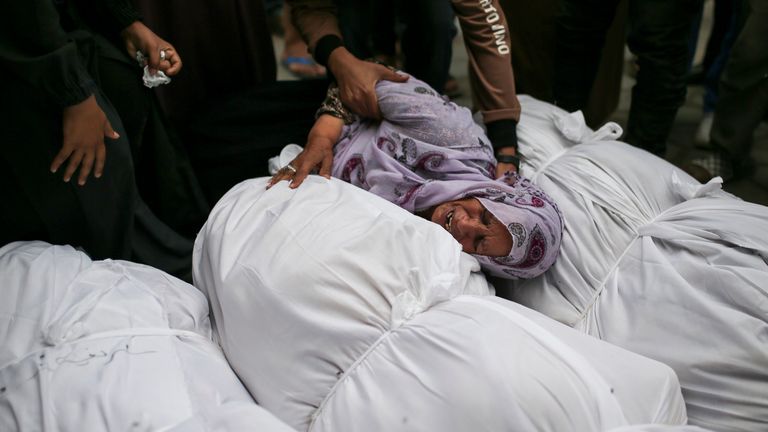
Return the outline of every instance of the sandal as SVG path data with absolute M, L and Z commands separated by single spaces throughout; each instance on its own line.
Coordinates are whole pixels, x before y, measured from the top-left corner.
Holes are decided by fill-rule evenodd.
M 281 60 L 282 65 L 295 77 L 299 79 L 319 79 L 326 77 L 325 68 L 316 63 L 313 59 L 308 57 L 288 56 Z M 311 72 L 314 68 L 315 72 Z

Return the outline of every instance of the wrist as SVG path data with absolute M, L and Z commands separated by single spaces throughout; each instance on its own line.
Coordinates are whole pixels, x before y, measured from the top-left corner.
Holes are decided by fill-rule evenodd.
M 327 70 L 330 72 L 331 78 L 335 79 L 338 75 L 342 73 L 346 66 L 347 68 L 350 61 L 356 58 L 343 46 L 335 49 L 331 54 L 328 60 Z
M 93 105 L 99 105 L 96 103 L 95 94 L 91 94 L 79 102 L 64 107 L 64 110 L 70 112 L 89 107 Z
M 125 39 L 140 32 L 141 28 L 145 25 L 140 21 L 133 21 L 122 29 L 120 33 L 121 37 Z
M 316 42 L 314 47 L 313 56 L 316 62 L 324 66 L 328 67 L 332 56 L 335 52 L 344 47 L 343 42 L 338 35 L 330 34 L 322 37 Z

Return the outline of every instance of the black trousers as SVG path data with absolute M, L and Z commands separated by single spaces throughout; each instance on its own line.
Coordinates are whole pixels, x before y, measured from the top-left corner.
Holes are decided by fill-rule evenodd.
M 734 44 L 729 58 L 721 76 L 718 100 L 716 105 L 711 135 L 711 141 L 714 146 L 724 152 L 733 164 L 735 176 L 747 176 L 753 168 L 750 153 L 755 130 L 768 115 L 768 4 L 761 0 L 743 1 L 743 27 Z
M 448 78 L 452 54 L 452 42 L 457 32 L 454 22 L 454 14 L 450 0 L 421 0 L 408 2 L 396 1 L 369 1 L 337 0 L 340 25 L 348 49 L 359 58 L 369 58 L 376 54 L 395 55 L 396 29 L 398 23 L 402 25 L 401 48 L 404 58 L 403 70 L 424 81 L 432 87 L 442 91 Z
M 691 28 L 703 0 L 629 0 L 628 32 L 627 41 L 630 49 L 638 58 L 637 80 L 632 92 L 632 98 L 625 140 L 630 143 L 664 157 L 666 143 L 678 109 L 685 100 L 688 65 L 688 44 Z M 554 98 L 557 105 L 569 111 L 583 109 L 586 105 L 599 64 L 606 33 L 613 19 L 619 0 L 561 0 L 561 7 L 556 26 L 556 52 L 554 86 Z

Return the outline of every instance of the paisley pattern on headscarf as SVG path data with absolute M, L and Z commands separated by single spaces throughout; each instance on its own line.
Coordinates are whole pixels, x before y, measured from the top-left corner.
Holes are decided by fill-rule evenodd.
M 524 243 L 527 235 L 525 229 L 521 223 L 514 222 L 507 225 L 508 230 L 512 236 L 514 245 L 520 246 Z
M 487 210 L 506 226 L 513 239 L 513 247 L 505 258 L 474 255 L 488 274 L 508 278 L 530 278 L 539 275 L 553 264 L 558 254 L 563 227 L 561 215 L 555 203 L 535 185 L 515 173 L 508 173 L 503 179 L 494 180 L 496 164 L 491 144 L 480 126 L 476 124 L 470 111 L 440 96 L 426 84 L 412 77 L 405 84 L 382 81 L 376 85 L 383 121 L 357 119 L 353 124 L 345 126 L 340 140 L 334 149 L 333 175 L 365 189 L 414 213 L 449 201 L 470 197 L 476 197 Z

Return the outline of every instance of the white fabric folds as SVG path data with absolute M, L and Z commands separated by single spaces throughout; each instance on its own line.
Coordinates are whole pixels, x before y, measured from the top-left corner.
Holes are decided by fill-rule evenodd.
M 195 242 L 194 283 L 209 296 L 217 335 L 231 365 L 260 404 L 297 430 L 326 431 L 562 431 L 567 430 L 600 431 L 632 424 L 686 424 L 685 410 L 676 377 L 669 367 L 579 333 L 532 310 L 492 296 L 475 259 L 461 252 L 459 244 L 442 228 L 371 194 L 339 180 L 311 176 L 294 191 L 283 181 L 266 192 L 266 179 L 249 180 L 233 188 L 217 204 Z
M 764 430 L 768 421 L 768 213 L 768 208 L 738 199 L 720 190 L 719 178 L 702 185 L 672 165 L 648 153 L 612 139 L 621 133 L 617 125 L 610 123 L 594 134 L 584 124 L 580 113 L 568 114 L 554 106 L 522 96 L 523 114 L 518 129 L 521 153 L 525 156 L 522 174 L 530 177 L 559 204 L 565 223 L 561 253 L 555 265 L 540 278 L 512 283 L 515 300 L 596 337 L 668 364 L 676 371 L 682 385 L 690 423 L 715 430 L 732 431 Z
M 0 304 L 0 430 L 5 431 L 238 431 L 246 430 L 287 431 L 292 430 L 255 404 L 229 367 L 218 346 L 212 342 L 206 300 L 195 288 L 156 269 L 122 261 L 91 261 L 86 255 L 66 246 L 53 246 L 40 242 L 16 242 L 0 248 L 0 279 L 3 283 Z

